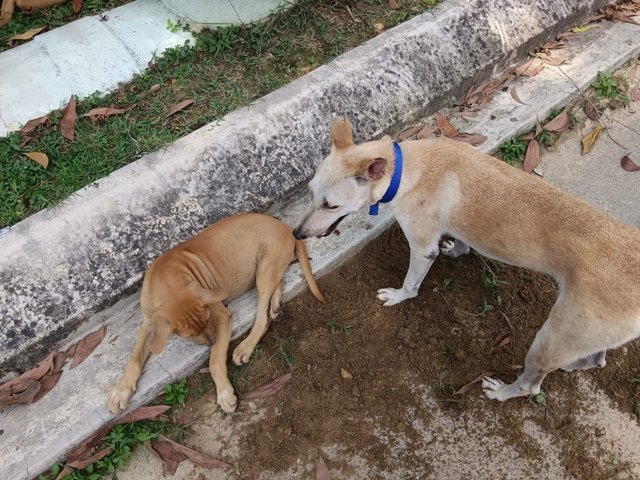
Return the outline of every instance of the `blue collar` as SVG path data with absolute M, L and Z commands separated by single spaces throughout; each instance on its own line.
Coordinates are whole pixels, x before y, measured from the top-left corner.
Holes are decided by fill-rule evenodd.
M 394 154 L 395 152 L 394 169 L 393 174 L 388 188 L 383 196 L 379 201 L 372 205 L 370 205 L 369 211 L 369 215 L 373 216 L 378 215 L 379 203 L 388 203 L 394 198 L 398 191 L 402 175 L 403 161 L 403 155 L 400 147 L 398 143 L 394 142 Z

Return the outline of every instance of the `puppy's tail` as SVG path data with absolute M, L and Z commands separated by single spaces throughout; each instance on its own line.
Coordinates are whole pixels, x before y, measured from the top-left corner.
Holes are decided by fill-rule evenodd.
M 308 256 L 308 252 L 304 241 L 296 239 L 295 242 L 295 254 L 301 266 L 305 278 L 314 297 L 321 303 L 326 303 L 325 297 L 319 289 L 314 277 L 312 271 Z

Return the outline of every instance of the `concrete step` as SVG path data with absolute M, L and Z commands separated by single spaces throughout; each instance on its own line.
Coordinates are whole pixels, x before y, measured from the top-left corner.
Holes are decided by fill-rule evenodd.
M 519 3 L 517 13 L 526 16 L 516 21 L 512 10 L 496 21 L 497 5 L 486 5 L 485 17 L 473 1 L 468 5 L 445 5 L 440 13 L 423 15 L 388 32 L 249 107 L 229 115 L 219 126 L 210 125 L 178 142 L 166 152 L 160 152 L 118 171 L 103 181 L 97 191 L 86 191 L 55 212 L 43 212 L 15 227 L 11 253 L 16 263 L 24 260 L 28 246 L 32 258 L 40 258 L 45 236 L 57 241 L 47 250 L 59 253 L 58 279 L 86 277 L 71 287 L 78 289 L 70 298 L 83 300 L 75 305 L 90 311 L 89 301 L 115 292 L 116 296 L 137 283 L 146 264 L 160 252 L 218 218 L 239 211 L 271 208 L 271 212 L 292 225 L 301 211 L 304 194 L 290 192 L 311 176 L 315 165 L 329 149 L 328 124 L 332 113 L 348 113 L 354 122 L 357 140 L 395 132 L 458 96 L 472 83 L 478 83 L 532 46 L 533 39 L 540 44 L 579 20 L 576 16 L 560 25 L 550 21 L 545 34 L 535 26 L 528 37 L 520 30 L 536 7 Z M 81 327 L 66 343 L 102 324 L 107 324 L 107 336 L 92 357 L 72 371 L 64 371 L 59 384 L 36 404 L 17 407 L 1 413 L 0 478 L 29 478 L 63 456 L 65 452 L 114 417 L 106 410 L 105 398 L 119 376 L 132 347 L 139 320 L 138 299 L 135 293 L 89 319 L 85 312 Z M 486 133 L 490 139 L 480 148 L 489 152 L 510 137 L 530 127 L 553 107 L 564 104 L 575 95 L 574 83 L 583 88 L 593 80 L 596 71 L 614 68 L 640 51 L 640 37 L 636 26 L 620 23 L 604 23 L 591 31 L 571 38 L 566 54 L 571 61 L 561 67 L 573 81 L 559 82 L 552 68 L 518 85 L 519 96 L 537 101 L 525 106 L 501 95 L 464 130 Z M 371 219 L 363 211 L 341 226 L 342 235 L 309 244 L 314 267 L 320 274 L 338 265 L 391 224 L 392 220 L 384 206 L 379 217 Z M 164 383 L 173 381 L 195 370 L 207 356 L 207 350 L 176 338 L 163 355 L 151 359 L 130 406 L 135 408 L 155 397 Z M 230 304 L 234 314 L 234 338 L 249 329 L 254 317 L 255 295 L 252 291 Z M 487 42 L 491 31 L 497 35 L 490 50 L 500 47 L 500 54 L 462 48 L 456 61 L 448 54 L 425 45 L 449 45 L 457 52 L 461 47 L 452 40 L 464 38 L 473 46 L 479 39 L 472 34 L 487 25 L 480 33 Z M 305 287 L 296 266 L 287 273 L 285 299 Z M 522 44 L 503 42 L 507 25 L 519 30 Z M 52 294 L 39 301 L 23 293 L 21 309 L 29 308 L 26 300 L 51 302 Z M 28 281 L 25 292 L 37 291 L 34 281 L 22 276 L 19 281 Z M 51 340 L 50 332 L 23 350 Z M 51 288 L 64 287 L 65 281 L 48 282 Z M 80 323 L 77 316 L 67 323 L 70 329 Z M 283 201 L 272 203 L 285 192 L 291 194 Z M 74 255 L 63 258 L 66 251 L 75 249 Z M 572 12 L 576 15 L 590 15 L 590 11 Z M 6 287 L 0 294 L 8 299 Z M 92 297 L 85 300 L 79 292 Z

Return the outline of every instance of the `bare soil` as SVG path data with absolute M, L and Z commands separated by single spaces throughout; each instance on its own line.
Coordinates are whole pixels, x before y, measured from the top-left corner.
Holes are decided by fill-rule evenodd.
M 478 387 L 460 396 L 454 392 L 478 376 L 490 372 L 507 382 L 515 379 L 534 336 L 548 314 L 557 294 L 553 282 L 545 276 L 491 262 L 474 253 L 454 260 L 439 256 L 425 280 L 419 296 L 394 307 L 383 307 L 375 301 L 376 288 L 401 285 L 408 263 L 408 247 L 401 231 L 396 226 L 319 283 L 329 302 L 322 306 L 307 292 L 285 304 L 283 314 L 262 340 L 257 357 L 246 368 L 231 368 L 239 393 L 247 392 L 291 370 L 292 382 L 274 397 L 240 404 L 239 411 L 225 418 L 215 407 L 215 396 L 208 375 L 196 375 L 189 381 L 196 398 L 182 412 L 195 419 L 195 433 L 186 443 L 235 465 L 232 477 L 219 477 L 198 469 L 183 472 L 183 478 L 313 478 L 318 454 L 322 454 L 334 478 L 457 478 L 574 478 L 579 479 L 638 478 L 640 428 L 632 411 L 640 396 L 640 385 L 629 380 L 640 375 L 640 341 L 610 353 L 607 369 L 549 375 L 543 385 L 545 399 L 515 399 L 502 404 L 485 398 Z M 498 288 L 485 287 L 488 267 L 500 280 Z M 494 308 L 479 314 L 487 304 Z M 211 431 L 221 429 L 217 437 Z

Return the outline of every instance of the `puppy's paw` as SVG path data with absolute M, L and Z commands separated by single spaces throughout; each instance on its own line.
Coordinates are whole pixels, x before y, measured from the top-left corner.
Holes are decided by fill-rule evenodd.
M 417 295 L 413 295 L 407 292 L 403 289 L 384 288 L 378 290 L 376 298 L 381 301 L 382 301 L 384 306 L 392 306 L 398 304 L 407 299 L 415 297 Z
M 111 413 L 116 413 L 127 408 L 129 404 L 129 401 L 134 392 L 134 389 L 126 386 L 117 385 L 112 391 L 108 399 L 108 407 Z
M 217 396 L 217 402 L 223 410 L 227 413 L 231 413 L 236 410 L 237 404 L 237 398 L 232 390 L 227 390 L 219 392 Z
M 504 389 L 507 385 L 500 380 L 488 377 L 485 377 L 482 382 L 482 388 L 483 392 L 487 398 L 502 401 L 506 399 L 502 394 Z
M 242 365 L 248 363 L 254 350 L 255 346 L 247 338 L 238 345 L 234 351 L 232 356 L 233 362 L 237 365 Z
M 440 250 L 441 253 L 447 256 L 449 256 L 453 257 L 455 254 L 455 241 L 451 240 L 444 240 L 441 245 Z

